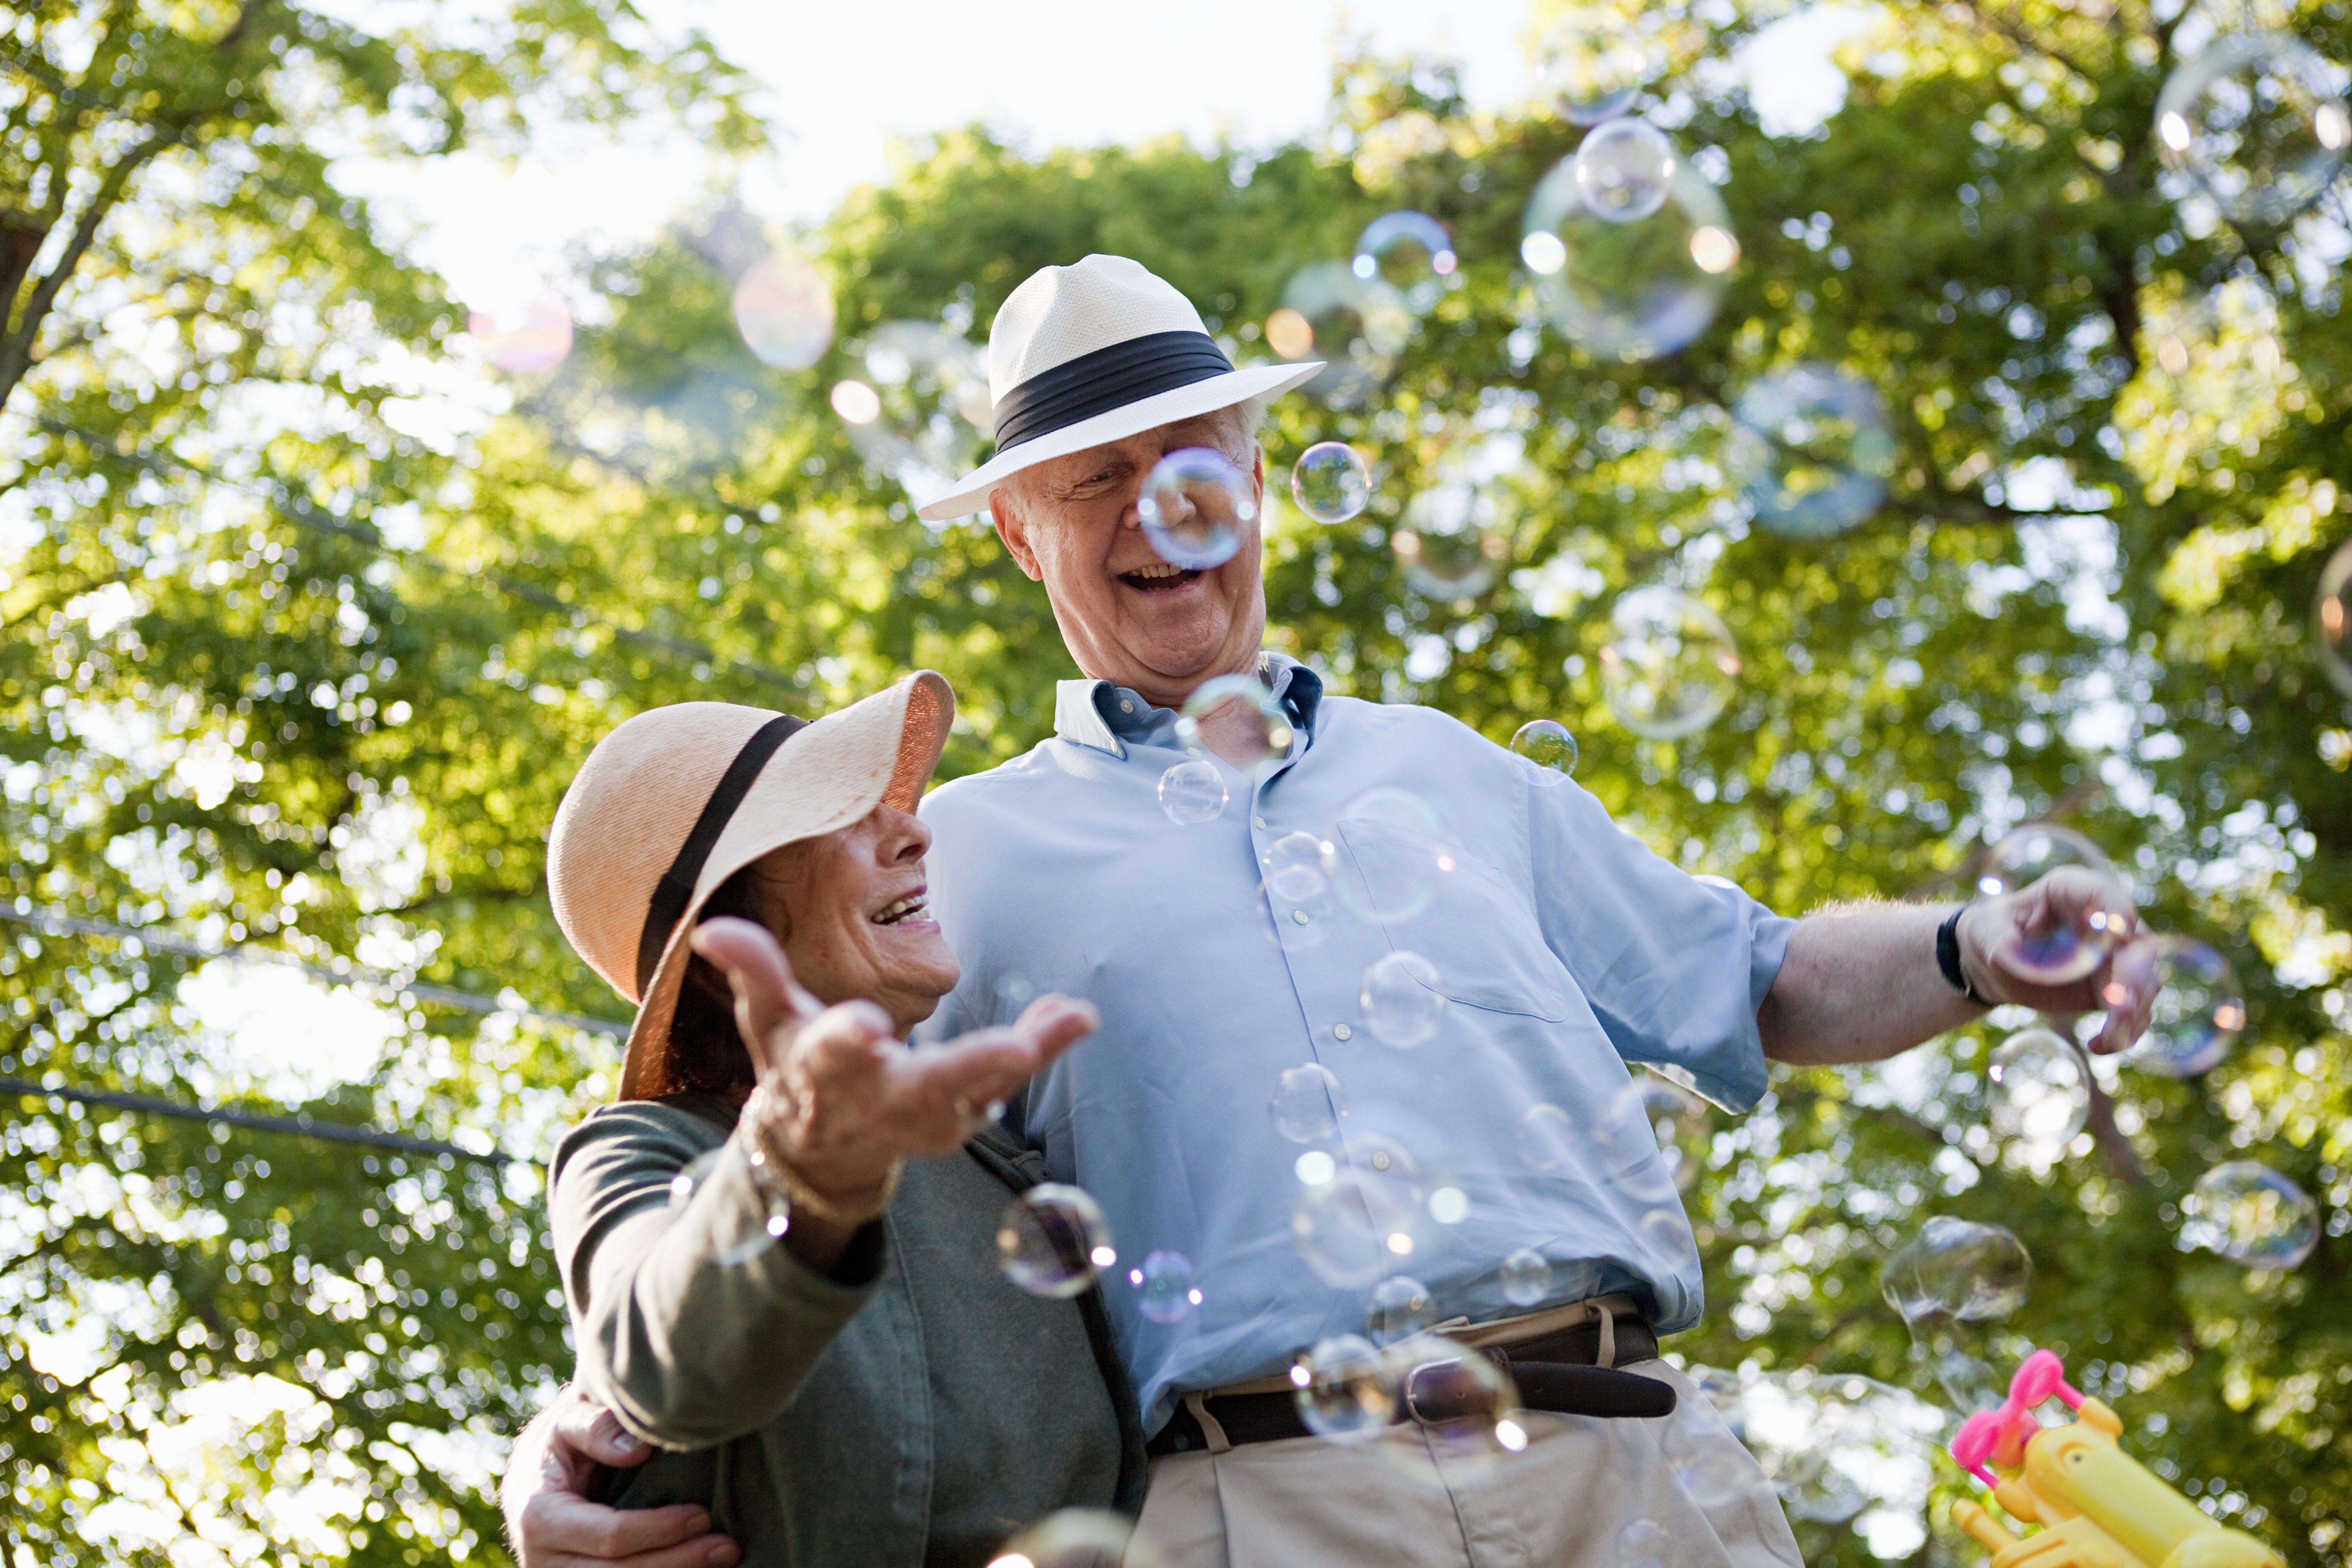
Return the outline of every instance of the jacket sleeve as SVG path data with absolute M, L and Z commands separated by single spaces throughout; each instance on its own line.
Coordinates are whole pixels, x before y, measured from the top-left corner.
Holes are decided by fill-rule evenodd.
M 696 1157 L 726 1144 L 724 1131 L 682 1108 L 636 1100 L 602 1109 L 564 1138 L 552 1162 L 549 1199 L 553 1243 L 574 1331 L 580 1382 L 638 1436 L 661 1447 L 686 1449 L 710 1446 L 761 1428 L 787 1405 L 820 1354 L 871 1294 L 881 1271 L 882 1226 L 862 1229 L 832 1276 L 818 1274 L 776 1243 L 742 1257 L 742 1241 L 761 1236 L 769 1211 L 744 1163 L 729 1150 L 698 1176 L 689 1198 L 673 1204 L 671 1184 Z

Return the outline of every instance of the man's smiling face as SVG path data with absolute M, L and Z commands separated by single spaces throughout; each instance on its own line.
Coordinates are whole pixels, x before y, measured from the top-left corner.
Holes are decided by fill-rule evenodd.
M 1204 679 L 1254 667 L 1265 623 L 1258 521 L 1250 521 L 1231 560 L 1204 571 L 1181 571 L 1160 560 L 1142 530 L 1138 503 L 1146 478 L 1161 457 L 1181 448 L 1208 447 L 1223 452 L 1245 472 L 1264 517 L 1264 461 L 1238 408 L 1161 426 L 1016 474 L 990 498 L 997 531 L 1024 573 L 1045 584 L 1066 644 L 1084 674 L 1133 689 L 1157 706 L 1177 706 Z

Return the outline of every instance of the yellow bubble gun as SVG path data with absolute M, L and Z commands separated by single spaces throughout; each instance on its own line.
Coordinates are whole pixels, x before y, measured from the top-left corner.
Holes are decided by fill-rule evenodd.
M 1990 1490 L 1994 1501 L 2013 1520 L 2042 1528 L 2021 1539 L 1976 1501 L 1960 1502 L 1954 1520 L 1991 1553 L 1990 1568 L 2285 1568 L 2280 1559 L 2253 1536 L 2221 1526 L 2116 1446 L 2123 1424 L 2111 1408 L 2068 1385 L 2059 1356 L 2039 1349 L 2020 1364 L 2004 1405 L 1969 1416 L 1950 1446 L 1953 1458 Z M 2044 1428 L 2032 1413 L 2054 1394 L 2076 1414 L 2074 1422 Z

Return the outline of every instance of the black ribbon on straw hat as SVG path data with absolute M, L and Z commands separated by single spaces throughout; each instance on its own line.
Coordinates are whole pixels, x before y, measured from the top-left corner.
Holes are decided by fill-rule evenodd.
M 1190 331 L 1170 331 L 1136 337 L 1086 353 L 1034 375 L 1008 391 L 994 405 L 995 435 L 998 452 L 1150 396 L 1234 372 L 1231 362 L 1209 334 Z
M 653 891 L 639 940 L 635 968 L 639 1000 L 646 996 L 673 930 L 689 904 L 698 878 L 723 830 L 775 751 L 809 721 L 789 716 L 778 716 L 758 728 L 740 749 L 706 803 L 671 866 L 663 874 Z

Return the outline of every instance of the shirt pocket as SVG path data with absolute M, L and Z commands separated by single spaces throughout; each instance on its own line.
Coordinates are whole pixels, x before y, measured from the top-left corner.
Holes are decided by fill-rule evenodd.
M 1348 823 L 1339 826 L 1351 863 L 1339 873 L 1356 876 L 1355 897 L 1345 900 L 1383 930 L 1392 949 L 1414 951 L 1437 967 L 1442 992 L 1454 1003 L 1485 1011 L 1561 1024 L 1581 1011 L 1569 972 L 1544 942 L 1530 895 L 1502 869 L 1453 846 L 1444 846 L 1433 877 L 1429 846 L 1380 824 Z

